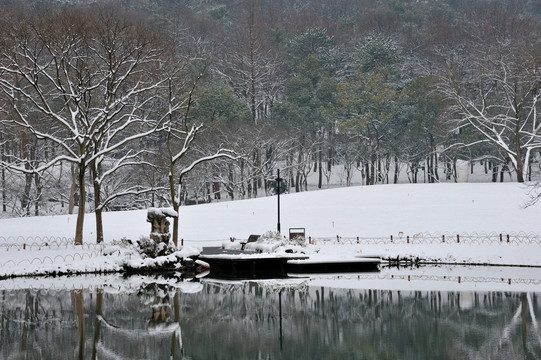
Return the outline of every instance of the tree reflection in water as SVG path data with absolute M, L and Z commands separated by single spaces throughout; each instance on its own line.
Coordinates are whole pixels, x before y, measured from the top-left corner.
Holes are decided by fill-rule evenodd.
M 538 293 L 363 290 L 311 287 L 301 282 L 277 285 L 270 282 L 220 282 L 190 283 L 147 279 L 142 285 L 117 288 L 105 286 L 60 290 L 27 289 L 1 290 L 0 358 L 51 359 L 268 359 L 333 359 L 337 358 L 360 359 L 374 358 L 381 359 L 482 359 L 541 359 L 541 338 L 537 319 L 541 311 Z

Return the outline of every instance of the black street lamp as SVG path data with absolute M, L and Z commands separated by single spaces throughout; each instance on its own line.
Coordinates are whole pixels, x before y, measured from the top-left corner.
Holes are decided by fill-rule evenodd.
M 280 194 L 285 192 L 287 189 L 287 185 L 283 178 L 280 177 L 280 171 L 278 168 L 277 173 L 277 177 L 273 179 L 269 179 L 267 183 L 269 188 L 273 190 L 277 196 L 277 203 L 278 201 L 277 212 L 278 217 L 277 226 L 277 230 L 280 234 L 281 232 L 280 217 Z
M 283 180 L 280 176 L 280 171 L 278 168 L 277 173 L 276 183 L 277 203 L 277 229 L 278 233 L 281 233 L 280 214 L 280 194 L 282 191 L 282 180 Z

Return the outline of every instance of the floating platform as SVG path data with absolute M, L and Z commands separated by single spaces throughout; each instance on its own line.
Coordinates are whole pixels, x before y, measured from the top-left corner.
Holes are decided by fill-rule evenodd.
M 198 259 L 202 260 L 210 265 L 210 277 L 224 279 L 239 279 L 262 278 L 283 278 L 287 277 L 287 261 L 294 260 L 308 259 L 308 256 L 293 254 L 289 255 L 266 253 L 258 253 L 235 250 L 227 250 L 217 247 L 204 247 L 202 252 Z
M 381 257 L 362 257 L 364 258 L 340 259 L 301 259 L 297 260 L 295 259 L 287 261 L 287 269 L 288 273 L 296 273 L 300 274 L 311 273 L 324 273 L 347 272 L 371 272 L 378 271 L 381 263 Z
M 301 254 L 292 254 L 252 253 L 243 251 L 229 250 L 224 250 L 220 248 L 204 248 L 198 259 L 202 260 L 210 265 L 210 277 L 224 279 L 277 278 L 285 278 L 290 273 L 300 274 L 313 273 L 358 272 L 368 272 L 379 271 L 379 267 L 381 263 L 381 257 L 362 257 L 343 259 L 322 258 L 312 259 L 309 256 Z

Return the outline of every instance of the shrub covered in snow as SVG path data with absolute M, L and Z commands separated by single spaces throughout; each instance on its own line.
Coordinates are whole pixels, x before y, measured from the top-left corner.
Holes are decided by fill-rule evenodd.
M 119 241 L 113 241 L 110 246 L 104 249 L 104 255 L 114 255 L 119 258 L 119 265 L 128 271 L 143 271 L 152 269 L 159 270 L 168 270 L 172 269 L 181 270 L 193 270 L 200 265 L 190 258 L 200 254 L 200 249 L 185 246 L 178 250 L 171 242 L 168 244 L 162 243 L 158 243 L 146 237 L 142 237 L 136 242 L 126 239 L 122 239 Z
M 317 248 L 307 244 L 304 237 L 295 237 L 294 239 L 290 240 L 278 232 L 273 231 L 269 231 L 264 234 L 255 242 L 246 244 L 245 250 L 251 251 L 271 253 L 274 252 L 281 253 L 279 252 L 290 253 L 300 253 L 304 254 L 312 252 L 318 252 Z
M 138 242 L 140 250 L 140 252 L 150 258 L 155 258 L 159 256 L 163 256 L 171 254 L 176 251 L 176 249 L 173 244 L 167 244 L 163 242 L 157 242 L 152 239 L 144 237 L 141 237 Z

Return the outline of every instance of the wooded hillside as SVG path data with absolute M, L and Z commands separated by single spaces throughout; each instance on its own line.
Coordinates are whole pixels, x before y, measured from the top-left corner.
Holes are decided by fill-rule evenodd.
M 385 183 L 457 181 L 457 161 L 483 166 L 488 181 L 512 180 L 521 182 L 538 179 L 541 171 L 541 124 L 539 99 L 541 95 L 541 2 L 533 0 L 391 0 L 387 1 L 347 0 L 333 2 L 322 0 L 127 0 L 120 2 L 62 1 L 2 1 L 0 11 L 0 130 L 2 213 L 9 216 L 40 214 L 54 203 L 68 211 L 88 199 L 91 210 L 109 210 L 255 197 L 273 192 L 269 185 L 279 167 L 292 192 L 308 190 L 308 174 L 317 174 L 316 186 L 322 187 L 339 175 L 344 185 Z

